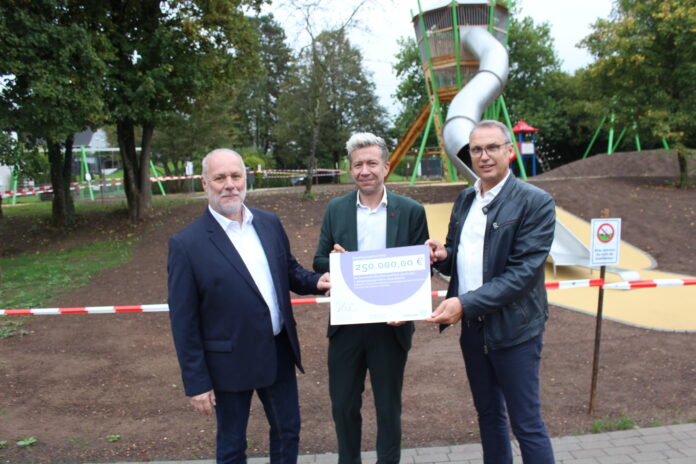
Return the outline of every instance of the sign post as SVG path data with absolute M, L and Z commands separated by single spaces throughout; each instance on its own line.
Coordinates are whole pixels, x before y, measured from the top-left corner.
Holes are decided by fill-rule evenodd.
M 619 262 L 621 222 L 621 218 L 600 218 L 591 220 L 591 246 L 590 267 L 600 266 L 600 280 L 604 282 L 606 271 L 606 265 L 617 265 Z M 588 411 L 588 415 L 593 415 L 595 410 L 596 391 L 599 365 L 600 344 L 603 314 L 604 285 L 599 287 L 593 362 L 590 398 Z
M 193 162 L 191 161 L 186 161 L 185 166 L 185 174 L 188 178 L 189 177 L 193 175 Z M 189 183 L 188 181 L 189 187 L 189 191 L 191 194 L 194 190 L 194 180 L 193 178 L 189 178 Z

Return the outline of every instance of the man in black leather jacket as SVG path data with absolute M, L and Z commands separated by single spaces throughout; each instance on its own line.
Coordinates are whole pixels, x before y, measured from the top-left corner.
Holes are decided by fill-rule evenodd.
M 544 464 L 554 462 L 553 451 L 540 411 L 539 386 L 539 371 L 543 332 L 548 313 L 547 299 L 544 283 L 544 264 L 552 244 L 555 225 L 555 205 L 549 194 L 514 177 L 508 166 L 514 152 L 507 127 L 496 121 L 482 121 L 472 130 L 469 149 L 473 170 L 480 177 L 475 185 L 461 193 L 454 204 L 445 245 L 433 239 L 427 242 L 431 248 L 431 261 L 436 269 L 451 277 L 447 297 L 436 309 L 428 320 L 446 327 L 463 320 L 460 342 L 470 386 L 478 416 L 485 463 L 513 463 L 508 425 L 509 417 L 513 432 L 519 443 L 524 463 Z

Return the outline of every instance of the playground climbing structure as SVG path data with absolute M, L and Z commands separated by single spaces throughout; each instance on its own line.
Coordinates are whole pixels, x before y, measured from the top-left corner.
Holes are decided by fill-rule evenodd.
M 428 94 L 428 102 L 422 109 L 390 156 L 390 173 L 403 159 L 421 133 L 423 137 L 416 164 L 420 162 L 430 130 L 436 131 L 441 154 L 446 164 L 450 180 L 456 180 L 458 171 L 472 182 L 477 178 L 466 163 L 469 132 L 482 116 L 488 119 L 504 120 L 512 134 L 512 127 L 502 94 L 508 75 L 508 55 L 505 47 L 510 16 L 510 1 L 503 2 L 474 0 L 443 0 L 424 11 L 418 1 L 419 13 L 413 16 L 413 22 Z M 522 179 L 527 177 L 519 152 L 517 158 Z M 442 117 L 444 104 L 449 104 L 447 118 Z

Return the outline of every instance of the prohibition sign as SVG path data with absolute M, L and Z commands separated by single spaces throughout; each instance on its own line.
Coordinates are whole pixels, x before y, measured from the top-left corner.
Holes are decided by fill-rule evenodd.
M 600 225 L 597 231 L 597 236 L 601 243 L 609 243 L 613 239 L 615 232 L 614 228 L 611 224 L 607 223 L 602 223 L 604 224 Z

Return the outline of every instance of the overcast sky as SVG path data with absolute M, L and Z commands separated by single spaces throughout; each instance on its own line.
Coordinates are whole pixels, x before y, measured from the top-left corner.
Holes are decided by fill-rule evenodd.
M 365 66 L 372 74 L 381 103 L 393 116 L 400 104 L 392 97 L 396 90 L 396 77 L 392 69 L 398 49 L 397 38 L 414 35 L 411 11 L 418 12 L 418 0 L 368 0 L 359 11 L 358 17 L 360 26 L 351 30 L 350 41 L 362 51 Z M 590 25 L 600 18 L 609 18 L 613 0 L 516 0 L 521 9 L 521 15 L 533 17 L 535 24 L 549 21 L 558 57 L 562 60 L 562 69 L 570 73 L 590 63 L 591 57 L 583 50 L 574 46 L 590 32 Z M 308 43 L 308 39 L 302 32 L 303 28 L 302 15 L 288 8 L 288 1 L 274 0 L 272 6 L 264 8 L 264 12 L 272 12 L 285 29 L 290 43 L 296 48 Z M 334 26 L 345 20 L 359 0 L 323 0 L 323 10 L 317 11 L 311 22 L 317 33 L 326 27 Z M 421 4 L 424 9 L 442 0 L 421 0 Z

